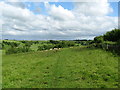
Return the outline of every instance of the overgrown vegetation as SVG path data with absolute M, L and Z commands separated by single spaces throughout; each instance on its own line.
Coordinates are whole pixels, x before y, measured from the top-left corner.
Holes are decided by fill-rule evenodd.
M 120 55 L 120 29 L 113 29 L 113 30 L 108 32 L 105 34 L 104 35 L 95 37 L 93 42 L 94 44 L 90 46 L 94 46 L 93 45 L 98 48 L 101 48 L 105 50 L 110 51 L 114 53 L 118 53 L 116 54 Z
M 120 41 L 120 29 L 114 29 L 114 30 L 107 32 L 103 37 L 105 41 L 111 41 L 115 42 Z
M 6 52 L 6 54 L 21 53 L 30 52 L 31 51 L 35 51 L 48 50 L 56 48 L 64 48 L 68 47 L 77 46 L 81 44 L 75 43 L 75 41 L 59 41 L 55 40 L 43 41 L 24 41 L 26 40 L 22 41 L 13 41 L 15 42 L 8 40 L 3 40 L 1 49 L 5 50 Z
M 6 52 L 6 54 L 10 54 L 19 53 L 23 53 L 33 51 L 28 47 L 22 47 L 20 48 L 9 48 Z

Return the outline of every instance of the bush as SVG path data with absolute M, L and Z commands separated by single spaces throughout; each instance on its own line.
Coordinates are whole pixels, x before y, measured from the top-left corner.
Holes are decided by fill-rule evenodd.
M 117 45 L 120 45 L 120 39 L 117 43 Z
M 44 50 L 44 47 L 42 46 L 38 46 L 37 52 L 38 51 Z
M 31 49 L 27 47 L 17 48 L 13 47 L 15 48 L 12 47 L 10 48 L 6 51 L 6 54 L 12 54 L 19 53 L 23 53 L 33 51 Z
M 107 32 L 104 36 L 104 40 L 109 41 L 119 41 L 120 39 L 120 29 L 114 29 L 114 30 Z
M 0 45 L 0 49 L 3 49 L 4 46 L 1 42 Z
M 10 54 L 17 53 L 17 50 L 14 48 L 9 48 L 6 52 L 6 54 Z
M 13 42 L 3 41 L 2 42 L 3 47 L 4 45 L 8 45 L 12 47 L 17 47 L 21 44 L 17 42 Z
M 38 46 L 38 50 L 36 51 L 47 50 L 48 50 L 54 47 L 53 45 L 45 45 L 41 46 Z
M 29 47 L 33 44 L 28 42 L 26 43 L 25 44 L 26 47 Z
M 11 47 L 18 47 L 20 44 L 21 43 L 10 42 Z
M 56 48 L 63 48 L 62 44 L 57 44 L 53 47 Z
M 61 42 L 54 40 L 50 40 L 49 42 L 53 44 L 57 44 Z
M 103 43 L 104 39 L 103 40 L 103 36 L 98 36 L 94 38 L 94 42 L 97 43 Z

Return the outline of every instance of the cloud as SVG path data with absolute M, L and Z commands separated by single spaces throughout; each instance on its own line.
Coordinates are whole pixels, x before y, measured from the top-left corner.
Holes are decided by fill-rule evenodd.
M 19 1 L 20 0 L 4 0 L 5 2 L 13 6 L 21 8 L 25 8 L 25 4 L 24 3 Z M 24 0 L 22 0 L 22 1 L 23 1 Z
M 52 6 L 48 7 L 48 12 L 50 16 L 57 20 L 57 19 L 60 20 L 65 20 L 74 19 L 75 18 L 72 12 L 66 9 L 64 9 L 60 4 L 57 8 L 55 5 L 50 5 Z
M 107 0 L 102 0 L 98 2 L 82 2 L 78 3 L 80 2 L 75 3 L 75 10 L 77 13 L 78 14 L 84 14 L 88 16 L 103 16 L 109 14 L 107 13 L 112 13 L 113 11 L 112 7 L 111 9 L 109 3 L 108 4 Z
M 74 7 L 72 10 L 64 9 L 61 5 L 57 6 L 53 4 L 52 5 L 46 2 L 45 5 L 48 15 L 36 14 L 28 9 L 29 8 L 22 7 L 22 5 L 19 6 L 17 3 L 12 4 L 10 3 L 0 2 L 0 12 L 2 12 L 1 18 L 0 19 L 0 23 L 3 23 L 2 32 L 3 38 L 18 39 L 91 39 L 98 35 L 104 34 L 105 32 L 110 30 L 116 27 L 117 29 L 118 25 L 118 18 L 109 16 L 107 15 L 113 11 L 111 7 L 110 9 L 109 3 L 105 0 L 104 2 L 103 0 L 99 2 L 79 3 L 74 3 Z

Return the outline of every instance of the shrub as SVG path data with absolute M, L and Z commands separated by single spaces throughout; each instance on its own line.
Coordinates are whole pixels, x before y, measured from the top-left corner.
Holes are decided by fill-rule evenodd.
M 57 44 L 61 42 L 54 40 L 50 40 L 49 42 L 53 44 Z
M 11 47 L 18 47 L 20 44 L 19 43 L 11 42 L 10 43 Z
M 114 30 L 107 32 L 104 36 L 104 40 L 109 41 L 116 41 L 120 40 L 120 29 L 114 29 Z
M 4 46 L 1 42 L 0 45 L 0 49 L 3 49 Z
M 53 45 L 45 45 L 41 46 L 38 46 L 38 50 L 36 51 L 47 50 L 48 50 L 54 47 Z
M 23 53 L 33 51 L 29 48 L 24 46 L 25 47 L 19 48 L 12 47 L 7 50 L 6 49 L 6 54 L 10 54 L 19 53 Z
M 56 48 L 63 48 L 62 44 L 57 44 L 53 47 Z
M 104 39 L 103 40 L 103 36 L 98 36 L 94 38 L 94 42 L 97 43 L 103 43 Z

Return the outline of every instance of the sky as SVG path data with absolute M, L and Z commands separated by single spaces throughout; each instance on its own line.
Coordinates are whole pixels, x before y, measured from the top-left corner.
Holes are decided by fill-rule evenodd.
M 2 12 L 2 14 L 0 14 L 0 22 L 1 28 L 0 35 L 1 33 L 3 39 L 7 39 L 26 40 L 65 40 L 84 39 L 92 39 L 96 36 L 102 35 L 106 33 L 106 32 L 118 27 L 118 2 L 109 2 L 106 0 L 101 0 L 98 2 L 18 2 L 17 0 L 13 0 L 17 2 L 8 2 L 9 0 L 6 1 L 2 0 L 0 2 L 0 12 Z

